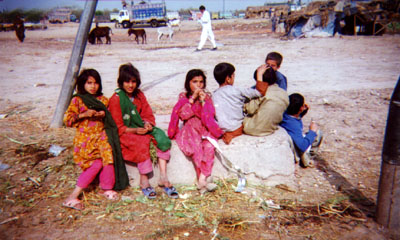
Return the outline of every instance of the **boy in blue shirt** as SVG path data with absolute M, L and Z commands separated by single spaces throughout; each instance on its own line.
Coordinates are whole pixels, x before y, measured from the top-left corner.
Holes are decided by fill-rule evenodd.
M 276 83 L 278 86 L 286 91 L 287 91 L 287 79 L 283 74 L 278 71 L 281 65 L 283 58 L 283 57 L 280 53 L 276 52 L 272 52 L 268 53 L 266 58 L 265 63 L 275 70 L 277 79 Z
M 283 115 L 283 119 L 280 124 L 287 132 L 290 136 L 294 144 L 297 151 L 296 152 L 300 157 L 302 163 L 304 167 L 312 167 L 313 165 L 310 159 L 309 152 L 312 147 L 318 147 L 322 140 L 322 135 L 318 129 L 318 125 L 313 121 L 311 121 L 308 132 L 303 136 L 303 128 L 302 117 L 308 112 L 308 107 L 305 103 L 304 98 L 301 94 L 295 93 L 289 96 L 289 105 L 286 111 Z

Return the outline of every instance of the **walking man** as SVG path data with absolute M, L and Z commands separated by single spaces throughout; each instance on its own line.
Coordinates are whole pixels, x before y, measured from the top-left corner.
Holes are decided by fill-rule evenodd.
M 202 4 L 199 8 L 199 9 L 201 13 L 202 14 L 200 19 L 198 20 L 202 25 L 202 29 L 201 38 L 198 46 L 196 50 L 197 51 L 201 51 L 207 39 L 208 38 L 209 38 L 213 46 L 213 49 L 211 50 L 217 50 L 216 43 L 214 37 L 213 30 L 212 32 L 211 19 L 210 14 Z

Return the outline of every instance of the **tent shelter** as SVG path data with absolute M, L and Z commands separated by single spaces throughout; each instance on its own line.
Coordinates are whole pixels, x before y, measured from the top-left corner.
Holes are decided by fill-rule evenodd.
M 399 0 L 392 0 L 386 1 L 382 0 L 364 1 L 353 1 L 341 0 L 339 1 L 324 1 L 312 2 L 305 8 L 295 12 L 289 13 L 286 17 L 286 36 L 290 38 L 294 38 L 318 36 L 318 37 L 331 36 L 334 34 L 335 24 L 341 27 L 341 33 L 348 35 L 380 35 L 384 33 L 387 25 L 394 21 L 399 21 Z

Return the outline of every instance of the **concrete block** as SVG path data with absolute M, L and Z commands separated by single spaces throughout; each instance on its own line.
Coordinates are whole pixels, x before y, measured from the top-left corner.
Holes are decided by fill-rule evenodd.
M 289 184 L 293 182 L 295 166 L 293 153 L 290 148 L 290 137 L 283 128 L 279 128 L 274 134 L 263 137 L 258 137 L 243 135 L 233 139 L 231 143 L 227 145 L 221 140 L 218 142 L 224 156 L 231 162 L 245 172 L 246 179 L 252 183 L 270 186 L 281 184 Z M 171 158 L 167 166 L 167 171 L 169 179 L 172 184 L 179 184 L 190 185 L 196 183 L 196 175 L 192 161 L 181 152 L 174 140 L 171 149 Z M 213 178 L 236 178 L 237 174 L 230 172 L 223 164 L 225 159 L 217 151 L 212 174 Z M 139 174 L 135 165 L 127 164 L 127 170 L 131 180 L 131 186 L 138 186 L 139 182 Z M 153 172 L 154 173 L 150 180 L 151 186 L 156 186 L 159 178 L 159 170 L 156 165 Z

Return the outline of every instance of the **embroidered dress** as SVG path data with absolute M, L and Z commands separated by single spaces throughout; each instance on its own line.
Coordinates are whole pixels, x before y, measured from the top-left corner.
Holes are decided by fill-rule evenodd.
M 116 92 L 110 99 L 109 109 L 118 128 L 120 139 L 121 148 L 124 159 L 131 162 L 138 163 L 148 160 L 150 157 L 149 149 L 151 140 L 153 141 L 154 145 L 158 145 L 154 138 L 151 134 L 147 134 L 143 135 L 132 133 L 127 133 L 126 131 L 127 127 L 124 123 L 124 118 L 129 118 L 129 115 L 122 115 L 122 112 L 120 102 L 120 98 Z M 155 126 L 155 118 L 153 114 L 152 110 L 143 92 L 139 91 L 139 93 L 134 97 L 133 103 L 136 107 L 137 112 L 140 116 L 143 121 L 148 122 Z
M 73 156 L 74 162 L 80 166 L 84 170 L 90 167 L 95 159 L 102 159 L 103 166 L 110 164 L 113 164 L 113 153 L 107 137 L 102 119 L 94 117 L 88 118 L 78 119 L 78 115 L 88 110 L 87 106 L 83 102 L 81 98 L 76 96 L 72 98 L 71 102 L 64 116 L 64 122 L 67 127 L 76 127 L 76 134 L 73 141 L 74 148 L 73 151 Z M 95 97 L 106 106 L 108 106 L 108 99 L 104 96 Z
M 208 136 L 214 139 L 218 139 L 223 133 L 215 120 L 215 110 L 211 98 L 207 95 L 204 105 L 203 107 L 198 100 L 194 104 L 190 104 L 189 100 L 184 93 L 180 93 L 178 102 L 174 107 L 171 115 L 171 119 L 168 130 L 168 136 L 172 139 L 176 138 L 176 142 L 183 153 L 193 159 L 196 169 L 197 174 L 203 173 L 206 176 L 211 175 L 212 168 L 214 160 L 215 148 L 207 140 L 202 138 Z M 184 123 L 183 127 L 179 130 L 179 120 L 183 121 Z

